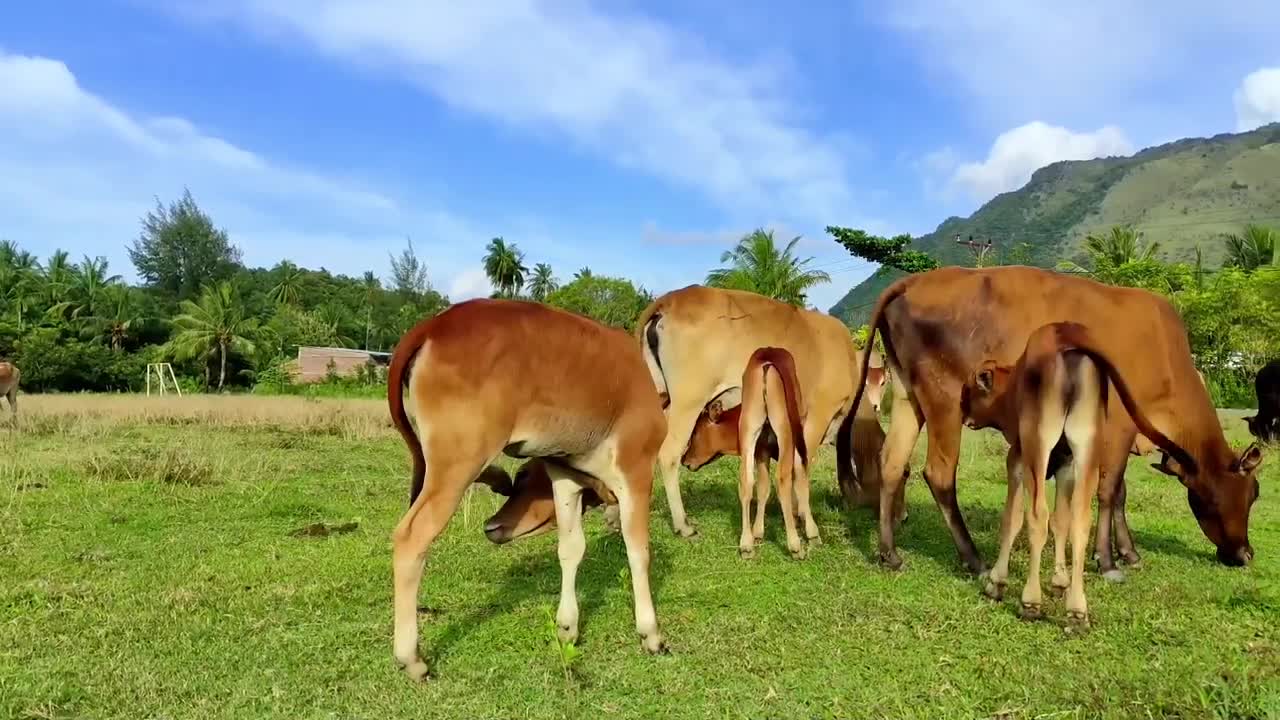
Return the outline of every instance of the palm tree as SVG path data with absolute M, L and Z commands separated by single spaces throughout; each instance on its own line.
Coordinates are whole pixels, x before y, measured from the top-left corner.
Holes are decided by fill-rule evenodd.
M 484 269 L 492 285 L 496 288 L 498 297 L 512 298 L 517 296 L 524 283 L 525 276 L 529 269 L 523 264 L 524 255 L 515 244 L 508 245 L 500 236 L 492 239 L 486 248 L 487 252 L 484 258 Z
M 105 257 L 100 256 L 93 258 L 85 256 L 83 263 L 71 267 L 71 282 L 68 293 L 69 299 L 59 303 L 50 308 L 49 312 L 56 315 L 68 315 L 72 319 L 95 316 L 107 289 L 120 283 L 121 275 L 108 275 L 108 262 Z
M 709 286 L 750 291 L 800 307 L 805 306 L 808 289 L 831 279 L 825 271 L 806 269 L 812 258 L 799 259 L 792 253 L 800 237 L 793 238 L 780 253 L 777 247 L 772 232 L 758 229 L 743 237 L 734 248 L 722 254 L 721 262 L 731 264 L 727 267 L 713 269 L 707 276 L 706 282 Z
M 217 390 L 222 391 L 225 383 L 227 356 L 232 351 L 248 354 L 254 352 L 254 338 L 258 329 L 258 319 L 246 317 L 244 307 L 231 282 L 224 281 L 213 287 L 203 286 L 198 302 L 183 300 L 180 306 L 182 313 L 172 321 L 178 331 L 169 343 L 177 359 L 209 358 L 214 352 L 218 353 L 220 368 Z
M 86 332 L 95 340 L 109 344 L 113 351 L 121 351 L 133 328 L 143 321 L 134 302 L 135 296 L 133 289 L 120 285 L 112 285 L 105 290 L 100 305 L 104 307 L 103 311 L 85 319 Z
M 269 298 L 279 304 L 298 304 L 300 287 L 305 273 L 291 262 L 287 260 L 281 262 L 278 268 L 280 275 L 280 280 L 268 293 Z
M 65 301 L 72 283 L 74 266 L 69 259 L 69 254 L 66 250 L 57 249 L 50 257 L 44 269 L 46 301 L 49 306 L 57 305 Z
M 1136 231 L 1130 226 L 1114 226 L 1104 235 L 1087 234 L 1085 241 L 1085 249 L 1096 267 L 1103 264 L 1113 267 L 1118 267 L 1131 262 L 1141 262 L 1154 259 L 1160 246 L 1159 242 L 1142 243 L 1142 233 Z
M 362 277 L 362 283 L 365 293 L 365 343 L 364 347 L 366 351 L 370 350 L 370 343 L 373 330 L 373 308 L 378 292 L 381 288 L 381 284 L 375 273 L 367 270 Z
M 0 298 L 7 308 L 12 308 L 15 312 L 18 330 L 21 333 L 25 328 L 25 318 L 34 309 L 39 298 L 38 276 L 32 271 L 15 267 L 11 265 L 0 263 Z
M 588 266 L 584 266 L 574 273 L 574 280 L 579 280 L 589 278 L 593 276 L 592 270 Z
M 1224 265 L 1239 268 L 1247 272 L 1251 272 L 1259 267 L 1274 263 L 1277 259 L 1276 248 L 1280 235 L 1274 228 L 1251 224 L 1245 227 L 1242 235 L 1230 234 L 1225 237 L 1227 248 L 1227 255 Z
M 542 302 L 558 288 L 558 283 L 554 277 L 551 266 L 545 263 L 539 263 L 535 265 L 533 274 L 530 280 L 529 287 L 530 296 L 538 302 Z

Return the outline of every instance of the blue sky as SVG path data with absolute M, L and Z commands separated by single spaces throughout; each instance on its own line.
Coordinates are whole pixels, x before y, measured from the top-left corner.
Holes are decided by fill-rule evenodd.
M 282 258 L 343 273 L 388 272 L 388 257 L 410 237 L 428 263 L 433 284 L 456 300 L 487 291 L 478 265 L 487 239 L 499 234 L 525 251 L 527 263 L 549 262 L 563 280 L 580 266 L 631 278 L 658 292 L 700 280 L 738 236 L 759 225 L 785 239 L 801 234 L 800 252 L 833 276 L 810 300 L 823 310 L 874 268 L 849 258 L 822 230 L 828 224 L 921 235 L 951 214 L 967 215 L 994 194 L 1017 187 L 1047 162 L 1120 154 L 1177 138 L 1247 129 L 1280 118 L 1280 3 L 1249 0 L 1223 5 L 1176 0 L 1148 3 L 922 0 L 796 3 L 655 0 L 431 2 L 427 0 L 212 0 L 202 6 L 156 0 L 51 2 L 7 6 L 0 24 L 0 234 L 45 257 L 56 247 L 109 258 L 115 271 L 134 277 L 125 249 L 156 199 L 174 200 L 186 185 L 243 250 L 248 264 L 270 266 Z

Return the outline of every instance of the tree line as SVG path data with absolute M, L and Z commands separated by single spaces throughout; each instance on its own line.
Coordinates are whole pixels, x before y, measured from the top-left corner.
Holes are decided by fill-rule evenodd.
M 145 386 L 145 367 L 152 362 L 171 362 L 185 392 L 288 385 L 287 363 L 302 345 L 389 351 L 410 326 L 449 307 L 450 299 L 432 287 L 427 265 L 409 240 L 401 253 L 389 256 L 385 278 L 371 269 L 356 277 L 305 268 L 285 259 L 271 268 L 246 267 L 239 249 L 186 190 L 178 200 L 157 205 L 140 220 L 140 233 L 127 249 L 140 283 L 127 285 L 102 256 L 73 257 L 64 249 L 40 259 L 11 240 L 0 241 L 0 356 L 21 366 L 26 391 L 136 391 Z M 529 268 L 520 248 L 498 236 L 485 246 L 482 263 L 495 297 L 529 299 L 573 311 L 628 330 L 654 295 L 626 278 L 598 274 L 584 266 L 562 281 L 547 262 Z M 708 273 L 707 284 L 759 291 L 802 306 L 811 287 L 830 278 L 807 268 L 810 260 L 795 257 L 796 239 L 778 249 L 770 232 L 751 232 L 721 259 L 728 265 Z

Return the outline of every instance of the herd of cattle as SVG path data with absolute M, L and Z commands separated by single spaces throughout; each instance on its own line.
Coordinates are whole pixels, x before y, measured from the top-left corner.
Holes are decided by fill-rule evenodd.
M 417 598 L 427 552 L 475 481 L 507 498 L 483 529 L 496 544 L 557 529 L 562 582 L 556 621 L 562 641 L 578 638 L 576 575 L 586 547 L 582 518 L 587 507 L 604 504 L 607 525 L 621 529 L 629 561 L 637 631 L 649 653 L 664 649 L 649 586 L 649 509 L 655 463 L 662 476 L 674 531 L 685 538 L 697 534 L 683 506 L 678 479 L 681 465 L 694 470 L 724 454 L 740 455 L 741 555 L 749 556 L 762 536 L 770 458 L 778 461 L 777 487 L 789 551 L 798 558 L 820 537 L 809 503 L 809 463 L 820 444 L 836 445 L 836 482 L 847 503 L 879 512 L 879 559 L 891 569 L 901 566 L 893 535 L 906 514 L 903 498 L 909 458 L 923 426 L 929 439 L 923 474 L 965 565 L 986 580 L 986 594 L 1002 597 L 1011 549 L 1024 521 L 1018 509 L 1026 492 L 1031 564 L 1021 600 L 1024 617 L 1041 614 L 1040 557 L 1049 529 L 1045 481 L 1056 477 L 1054 589 L 1064 591 L 1070 620 L 1087 625 L 1083 575 L 1093 496 L 1099 500 L 1095 550 L 1100 572 L 1111 580 L 1124 577 L 1115 562 L 1139 563 L 1125 514 L 1125 465 L 1144 440 L 1163 454 L 1156 468 L 1177 478 L 1186 488 L 1192 513 L 1224 565 L 1245 566 L 1254 556 L 1247 529 L 1263 453 L 1255 442 L 1240 452 L 1228 445 L 1203 379 L 1194 366 L 1184 326 L 1169 302 L 1155 294 L 1027 267 L 945 268 L 902 278 L 881 293 L 872 314 L 866 348 L 859 357 L 843 324 L 833 317 L 745 292 L 690 286 L 659 297 L 639 316 L 635 337 L 574 314 L 530 302 L 481 299 L 460 303 L 411 329 L 396 347 L 388 372 L 391 416 L 414 458 L 410 507 L 393 532 L 394 656 L 418 680 L 429 672 L 418 651 Z M 989 572 L 974 545 L 955 496 L 956 470 L 963 426 L 999 429 L 1009 442 L 1007 497 L 996 564 Z M 1259 439 L 1271 439 L 1280 423 L 1280 361 L 1258 375 L 1259 413 L 1247 422 Z M 878 424 L 878 401 L 862 402 L 863 392 L 880 392 L 886 383 L 895 391 L 888 433 Z M 526 460 L 513 477 L 492 463 L 502 454 Z M 884 348 L 883 368 L 869 367 L 877 334 Z

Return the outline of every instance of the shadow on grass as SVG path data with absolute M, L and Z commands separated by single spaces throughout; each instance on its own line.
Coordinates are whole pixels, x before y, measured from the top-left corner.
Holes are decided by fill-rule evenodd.
M 554 608 L 558 607 L 561 571 L 554 541 L 547 552 L 541 552 L 521 558 L 507 567 L 499 587 L 485 600 L 479 600 L 461 616 L 451 616 L 428 646 L 419 647 L 428 665 L 434 670 L 453 645 L 497 615 L 508 613 L 531 600 Z M 605 531 L 599 521 L 589 522 L 592 515 L 599 516 L 599 510 L 594 510 L 583 519 L 589 523 L 587 547 L 577 574 L 576 588 L 579 607 L 579 642 L 587 640 L 597 612 L 614 594 L 625 593 L 629 605 L 634 606 L 626 548 L 621 534 Z M 671 564 L 664 548 L 651 537 L 662 529 L 651 521 L 650 559 L 649 576 L 652 595 L 660 609 L 659 597 Z M 628 613 L 628 628 L 634 635 L 633 616 Z M 537 632 L 541 633 L 542 618 L 539 614 Z

